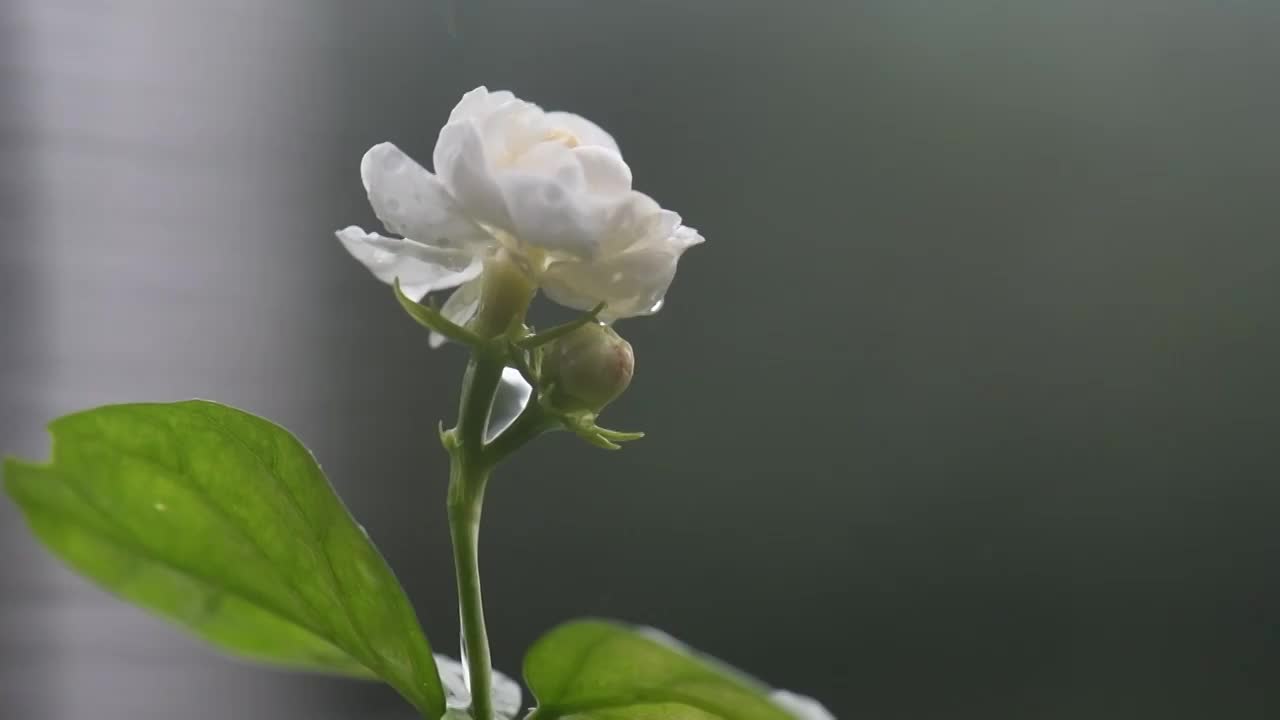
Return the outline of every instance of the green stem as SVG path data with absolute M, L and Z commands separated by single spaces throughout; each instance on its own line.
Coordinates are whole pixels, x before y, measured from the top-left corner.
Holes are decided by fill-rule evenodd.
M 489 473 L 486 468 L 473 466 L 456 454 L 452 463 L 448 510 L 458 593 L 462 643 L 462 660 L 466 667 L 471 703 L 470 714 L 474 720 L 493 720 L 492 697 L 492 662 L 484 616 L 478 560 L 478 541 L 484 489 Z
M 492 704 L 493 671 L 484 615 L 478 557 L 479 530 L 485 489 L 496 460 L 486 449 L 484 435 L 495 396 L 501 383 L 502 372 L 510 360 L 510 334 L 521 328 L 525 313 L 536 289 L 528 278 L 504 253 L 486 260 L 480 307 L 466 330 L 476 336 L 471 342 L 472 356 L 463 379 L 458 425 L 443 438 L 451 456 L 451 473 L 448 494 L 448 514 L 455 566 L 463 656 L 471 702 L 469 713 L 473 720 L 495 720 Z
M 448 515 L 454 556 L 463 654 L 471 697 L 470 713 L 474 720 L 493 720 L 492 699 L 492 663 L 484 616 L 478 557 L 478 540 L 484 493 L 492 467 L 484 457 L 483 433 L 492 402 L 500 381 L 503 364 L 500 358 L 478 350 L 469 364 L 464 378 L 455 447 L 451 448 L 451 475 L 448 493 Z

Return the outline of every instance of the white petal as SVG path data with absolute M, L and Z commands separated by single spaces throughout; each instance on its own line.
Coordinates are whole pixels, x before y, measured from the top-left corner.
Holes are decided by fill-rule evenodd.
M 478 309 L 481 296 L 482 280 L 479 276 L 463 284 L 452 293 L 441 308 L 441 313 L 445 318 L 458 325 L 465 326 L 474 316 Z M 448 339 L 444 336 L 432 331 L 429 337 L 429 343 L 432 348 L 437 348 L 443 345 Z
M 651 230 L 664 211 L 657 203 L 643 193 L 630 192 L 624 201 L 618 204 L 611 219 L 607 237 L 602 246 L 606 253 L 618 253 L 638 244 L 648 236 L 656 234 Z
M 428 245 L 445 248 L 458 248 L 492 244 L 493 240 L 483 229 L 466 217 L 439 179 L 433 175 L 391 143 L 382 143 L 372 147 L 363 157 L 361 163 L 361 177 L 375 213 L 389 231 Z
M 471 695 L 465 681 L 464 668 L 460 662 L 444 655 L 434 655 L 441 681 L 445 691 L 447 708 L 454 710 L 465 710 L 470 706 Z M 522 693 L 519 685 L 503 674 L 493 670 L 492 706 L 496 714 L 505 719 L 513 718 L 522 711 Z
M 657 312 L 675 273 L 679 254 L 664 247 L 629 252 L 595 261 L 560 261 L 551 264 L 543 275 L 542 286 L 548 297 L 569 307 L 582 310 L 590 309 L 600 302 L 606 302 L 606 307 L 600 316 L 606 321 Z
M 595 199 L 574 191 L 570 183 L 534 174 L 509 172 L 502 175 L 500 181 L 512 219 L 511 231 L 519 240 L 540 248 L 581 258 L 591 258 L 597 254 L 606 234 L 611 203 Z
M 478 131 L 489 162 L 494 167 L 504 166 L 535 143 L 545 140 L 551 134 L 545 122 L 545 113 L 537 105 L 519 99 L 507 91 L 489 92 L 483 86 L 465 94 L 450 116 L 449 123 L 469 123 Z
M 511 228 L 511 219 L 507 209 L 503 194 L 493 176 L 486 149 L 478 130 L 469 120 L 449 123 L 441 130 L 433 155 L 435 169 L 444 185 L 465 213 L 476 220 L 507 229 Z
M 771 700 L 798 720 L 835 720 L 834 716 L 819 702 L 811 698 L 783 690 L 776 690 L 770 695 Z
M 399 277 L 403 294 L 417 301 L 430 292 L 454 287 L 478 276 L 483 268 L 481 260 L 467 251 L 431 247 L 409 240 L 385 237 L 374 233 L 367 233 L 354 225 L 338 231 L 336 235 L 351 255 L 361 262 L 380 280 L 389 284 Z
M 613 137 L 593 122 L 573 113 L 558 111 L 546 113 L 547 120 L 551 127 L 563 130 L 576 138 L 581 145 L 593 145 L 607 148 L 615 153 L 620 154 L 620 149 Z
M 558 142 L 544 142 L 536 145 L 523 155 L 513 168 L 499 171 L 493 175 L 503 193 L 512 223 L 507 229 L 521 241 L 540 248 L 581 258 L 595 257 L 606 238 L 611 218 L 617 214 L 617 208 L 629 199 L 625 194 L 598 194 L 589 192 L 586 170 L 575 149 Z
M 479 86 L 463 95 L 449 116 L 449 122 L 477 118 L 485 116 L 498 106 L 515 98 L 510 91 L 501 91 L 491 92 L 484 86 Z
M 574 150 L 561 143 L 555 142 L 538 142 L 526 150 L 507 167 L 499 169 L 495 176 L 501 184 L 505 172 L 514 172 L 540 176 L 554 180 L 568 191 L 577 194 L 585 193 L 588 189 L 585 171 Z
M 573 155 L 582 167 L 588 191 L 597 194 L 616 194 L 625 193 L 631 190 L 632 180 L 631 170 L 619 154 L 602 147 L 594 145 L 587 146 L 583 145 L 573 149 Z
M 675 229 L 667 241 L 668 246 L 681 253 L 689 248 L 705 242 L 705 238 L 694 228 L 682 225 Z
M 543 111 L 536 105 L 515 98 L 495 108 L 485 116 L 473 119 L 473 125 L 478 129 L 489 161 L 494 168 L 508 167 L 514 163 L 534 145 L 547 140 L 550 134 L 546 126 Z
M 616 253 L 632 249 L 666 246 L 668 240 L 680 225 L 681 218 L 678 214 L 661 208 L 656 202 L 642 193 L 632 191 L 628 193 L 625 200 L 618 205 L 611 219 L 607 237 L 602 246 L 605 253 Z

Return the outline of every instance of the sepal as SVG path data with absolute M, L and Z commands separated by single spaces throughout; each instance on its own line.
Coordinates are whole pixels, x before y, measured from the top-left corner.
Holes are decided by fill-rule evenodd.
M 424 327 L 443 336 L 448 339 L 473 348 L 478 348 L 485 343 L 480 336 L 468 329 L 449 320 L 429 301 L 425 305 L 414 301 L 403 293 L 398 278 L 393 283 L 393 288 L 397 301 L 410 317 Z
M 581 438 L 594 446 L 609 450 L 616 450 L 621 449 L 620 443 L 633 441 L 644 437 L 644 432 L 631 432 L 619 431 L 603 428 L 596 424 L 596 414 L 586 410 L 577 410 L 559 413 L 559 417 L 565 428 L 573 432 Z

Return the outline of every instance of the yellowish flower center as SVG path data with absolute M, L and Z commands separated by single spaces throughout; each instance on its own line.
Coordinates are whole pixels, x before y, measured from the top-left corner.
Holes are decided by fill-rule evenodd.
M 571 149 L 580 146 L 581 142 L 574 134 L 562 129 L 552 129 L 544 137 L 544 141 L 554 141 L 562 143 Z
M 561 129 L 552 129 L 545 132 L 542 137 L 531 145 L 519 144 L 508 147 L 506 151 L 499 156 L 495 166 L 501 168 L 508 168 L 517 165 L 525 154 L 534 146 L 540 143 L 547 142 L 560 143 L 570 149 L 578 148 L 582 143 L 579 138 L 571 132 Z

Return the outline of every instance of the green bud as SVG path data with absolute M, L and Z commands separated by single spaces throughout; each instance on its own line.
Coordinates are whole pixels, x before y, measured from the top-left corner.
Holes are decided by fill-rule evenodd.
M 550 343 L 544 351 L 543 364 L 543 379 L 555 384 L 554 402 L 564 410 L 586 410 L 597 412 L 620 395 L 628 386 L 634 373 L 634 355 L 631 345 L 607 325 L 591 322 Z

